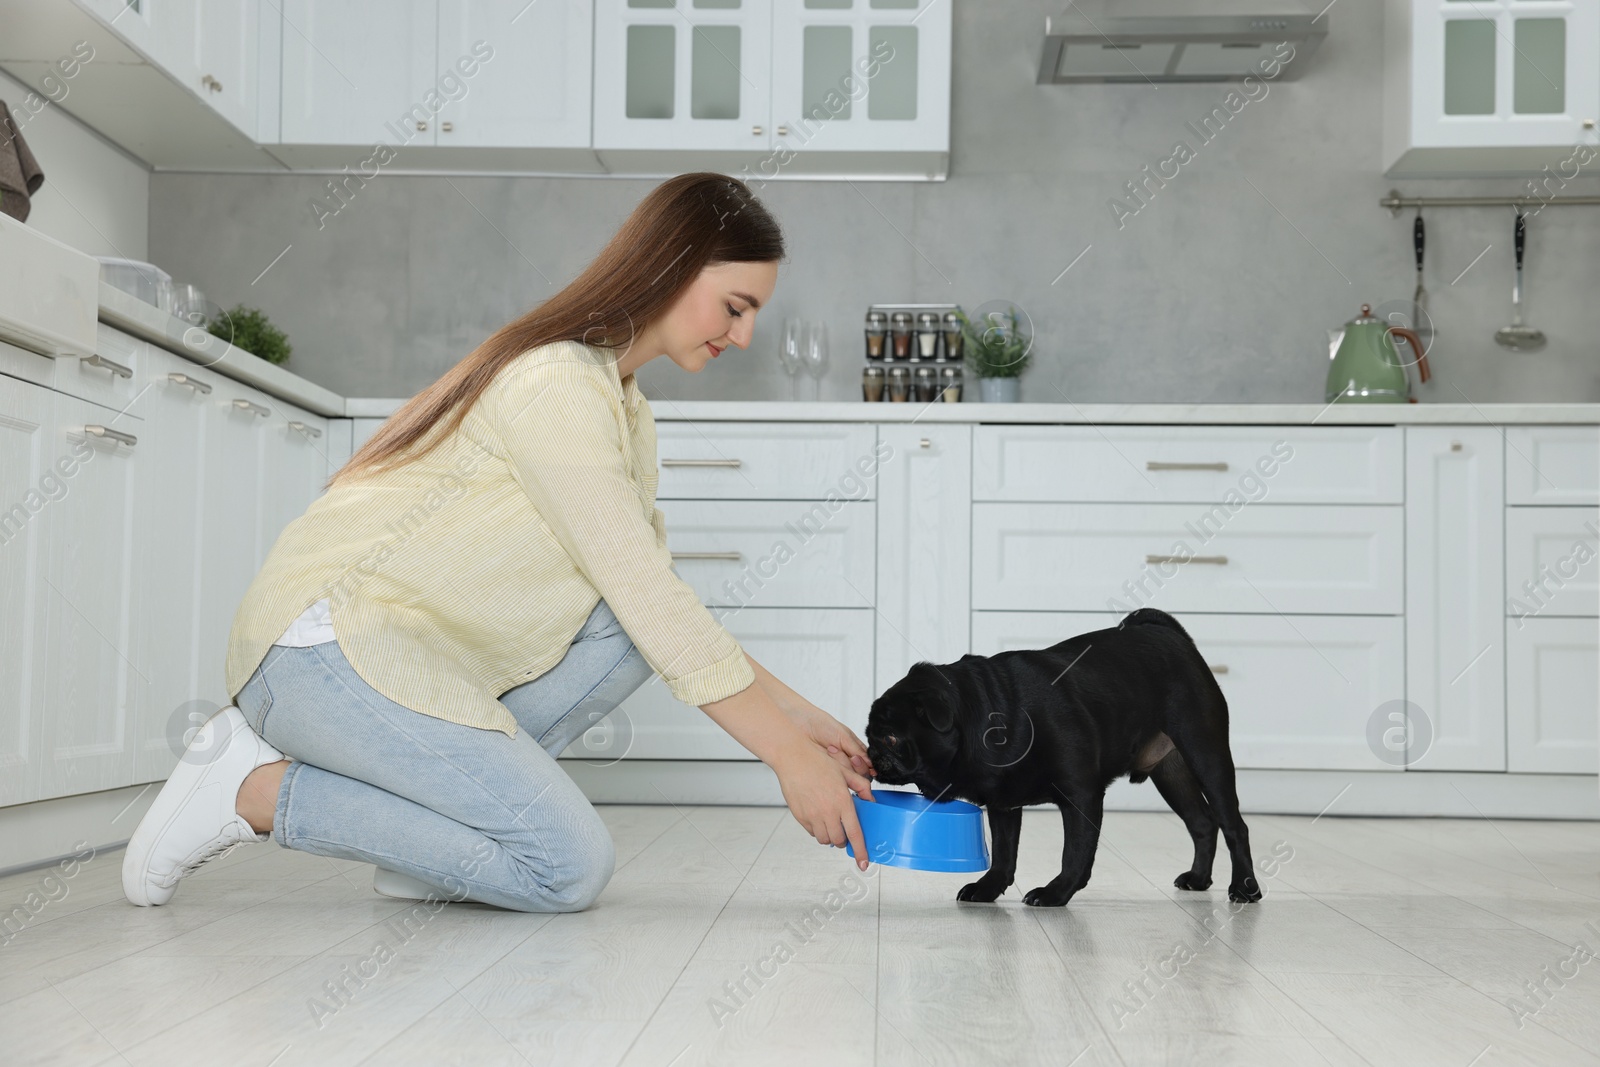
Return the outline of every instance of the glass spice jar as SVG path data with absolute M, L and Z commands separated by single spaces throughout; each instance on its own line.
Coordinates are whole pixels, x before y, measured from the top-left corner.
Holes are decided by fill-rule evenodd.
M 922 360 L 934 360 L 937 356 L 940 333 L 940 316 L 931 310 L 918 313 L 916 335 L 918 357 Z
M 865 328 L 866 358 L 870 361 L 882 361 L 885 357 L 885 346 L 888 324 L 887 313 L 874 309 L 867 312 Z
M 863 369 L 862 383 L 863 391 L 863 400 L 870 402 L 883 401 L 886 381 L 885 368 L 880 365 L 869 365 Z
M 910 368 L 906 366 L 891 366 L 888 370 L 888 400 L 892 402 L 907 402 L 910 386 Z
M 896 311 L 890 316 L 891 359 L 897 361 L 909 361 L 912 357 L 912 314 L 906 311 Z
M 914 372 L 913 387 L 914 398 L 917 402 L 926 403 L 935 401 L 938 397 L 939 389 L 939 380 L 936 368 L 930 365 L 917 367 Z
M 942 390 L 941 400 L 945 402 L 960 402 L 963 383 L 963 374 L 960 365 L 953 365 L 942 368 L 941 379 Z
M 963 344 L 962 322 L 955 311 L 945 312 L 943 319 L 943 346 L 944 358 L 951 361 L 958 361 L 962 360 Z

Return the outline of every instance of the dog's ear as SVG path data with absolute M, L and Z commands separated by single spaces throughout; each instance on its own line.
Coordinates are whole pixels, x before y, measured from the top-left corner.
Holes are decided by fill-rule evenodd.
M 917 681 L 914 705 L 932 728 L 940 732 L 948 732 L 954 728 L 956 720 L 956 703 L 958 694 L 952 682 L 932 662 L 920 661 L 911 668 Z

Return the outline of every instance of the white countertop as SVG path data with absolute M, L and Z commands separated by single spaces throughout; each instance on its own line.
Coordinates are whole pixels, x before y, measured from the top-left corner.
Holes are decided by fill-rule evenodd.
M 1348 425 L 1467 424 L 1600 424 L 1600 403 L 1530 403 L 1349 404 L 1285 403 L 1132 404 L 1050 402 L 1046 403 L 917 403 L 813 401 L 693 401 L 647 398 L 657 421 L 789 421 L 937 423 Z M 228 344 L 103 282 L 99 283 L 99 317 L 101 321 L 321 415 L 333 417 L 387 418 L 408 398 L 346 398 Z
M 1385 404 L 1225 404 L 985 403 L 977 402 L 943 403 L 743 401 L 689 401 L 647 398 L 656 421 L 799 421 L 921 423 L 1182 424 L 1386 425 L 1423 424 L 1600 424 L 1600 404 L 1585 403 Z M 405 400 L 381 398 L 348 398 L 345 412 L 352 417 L 386 417 L 394 412 Z

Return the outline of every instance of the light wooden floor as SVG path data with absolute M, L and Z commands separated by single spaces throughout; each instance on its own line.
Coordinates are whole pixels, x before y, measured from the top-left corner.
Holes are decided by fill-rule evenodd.
M 1025 814 L 1019 882 L 997 905 L 957 905 L 953 894 L 969 877 L 873 867 L 855 883 L 850 860 L 811 841 L 783 808 L 610 806 L 600 808 L 618 844 L 618 871 L 597 904 L 583 913 L 543 916 L 451 903 L 404 931 L 390 922 L 412 906 L 371 892 L 369 867 L 261 845 L 244 846 L 185 881 L 169 906 L 139 910 L 121 898 L 121 849 L 94 857 L 73 877 L 47 886 L 44 870 L 0 880 L 0 903 L 7 912 L 32 891 L 55 897 L 0 952 L 0 1061 L 7 1064 L 254 1065 L 821 1065 L 1373 1064 L 1538 1065 L 1600 1062 L 1600 960 L 1570 960 L 1579 941 L 1600 953 L 1600 827 L 1593 823 L 1249 817 L 1257 859 L 1288 857 L 1264 882 L 1265 901 L 1234 913 L 1227 904 L 1225 859 L 1209 893 L 1179 894 L 1170 881 L 1188 862 L 1188 839 L 1172 814 L 1109 813 L 1092 881 L 1066 909 L 1027 909 L 1019 895 L 1056 873 L 1061 823 L 1050 811 Z M 343 978 L 348 995 L 334 1002 L 325 985 Z M 1509 1004 L 1520 1000 L 1533 1015 L 1521 1025 Z M 1543 980 L 1547 988 L 1536 1001 L 1523 983 Z

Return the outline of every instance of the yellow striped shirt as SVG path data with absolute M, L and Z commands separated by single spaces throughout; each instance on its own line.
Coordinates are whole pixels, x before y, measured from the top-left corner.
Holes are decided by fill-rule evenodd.
M 555 666 L 601 597 L 676 698 L 695 707 L 738 693 L 755 680 L 741 647 L 671 567 L 663 515 L 655 506 L 657 482 L 655 420 L 633 376 L 620 380 L 613 353 L 567 340 L 537 347 L 518 356 L 499 373 L 455 430 L 419 460 L 332 487 L 283 530 L 243 598 L 230 631 L 224 680 L 235 697 L 287 626 L 317 599 L 328 597 L 339 647 L 357 673 L 377 691 L 410 709 L 466 725 L 516 734 L 516 720 L 496 697 Z

